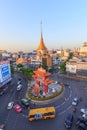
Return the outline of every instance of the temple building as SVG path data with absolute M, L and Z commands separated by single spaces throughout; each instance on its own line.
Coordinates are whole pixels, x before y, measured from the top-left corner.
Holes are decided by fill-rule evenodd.
M 44 43 L 42 34 L 42 30 L 41 33 L 40 41 L 39 45 L 37 49 L 37 56 L 39 56 L 39 57 L 47 54 L 47 48 Z
M 53 58 L 52 57 L 49 53 L 47 48 L 44 43 L 42 32 L 42 26 L 41 28 L 40 41 L 38 46 L 37 49 L 37 54 L 35 58 L 32 57 L 31 59 L 31 63 L 28 65 L 35 66 L 35 68 L 38 68 L 40 66 L 47 66 L 48 68 L 52 67 L 53 62 Z
M 47 47 L 45 46 L 42 34 L 42 28 L 41 30 L 41 34 L 40 41 L 39 45 L 37 49 L 37 60 L 41 62 L 40 63 L 43 65 L 47 65 L 45 66 L 50 67 L 52 66 L 52 56 L 49 55 Z

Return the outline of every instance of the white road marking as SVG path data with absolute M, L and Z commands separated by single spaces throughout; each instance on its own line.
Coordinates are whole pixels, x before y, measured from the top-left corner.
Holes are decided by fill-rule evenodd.
M 68 110 L 73 106 L 71 105 L 66 109 Z
M 68 101 L 70 98 L 65 99 Z
M 70 94 L 68 98 L 66 98 L 66 101 L 65 101 L 61 104 L 55 107 L 57 108 L 55 109 L 59 108 L 65 104 L 70 98 L 72 94 L 72 91 L 69 85 L 70 93 Z
M 30 116 L 22 114 L 23 117 L 28 118 Z
M 87 88 L 83 88 L 86 90 L 87 90 Z
M 63 103 L 55 107 L 56 109 L 59 108 L 65 104 L 65 100 Z
M 58 115 L 62 115 L 63 114 L 73 106 L 71 104 L 67 109 L 59 113 Z
M 57 115 L 61 115 L 65 113 L 67 111 L 65 110 L 61 112 Z

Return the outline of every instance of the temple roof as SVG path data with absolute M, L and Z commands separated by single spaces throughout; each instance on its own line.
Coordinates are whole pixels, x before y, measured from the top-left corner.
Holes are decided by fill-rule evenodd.
M 52 73 L 46 72 L 46 70 L 42 68 L 38 68 L 38 70 L 34 71 L 34 72 L 35 75 L 39 75 L 43 77 L 48 76 L 52 75 L 50 74 Z M 34 76 L 34 75 L 33 74 L 33 76 Z
M 41 34 L 40 43 L 37 49 L 38 50 L 47 50 L 47 49 L 44 43 L 42 35 L 42 31 Z
M 37 75 L 43 76 L 41 77 L 49 76 L 52 74 L 48 72 L 44 73 L 40 71 L 35 71 L 33 72 Z
M 35 73 L 31 76 L 35 79 L 39 78 L 38 79 L 40 78 L 40 81 L 42 79 L 44 84 L 47 85 L 52 83 L 53 82 L 55 81 L 53 80 L 48 78 L 49 75 L 50 77 L 51 73 L 47 72 L 46 71 L 46 70 L 42 68 L 37 68 L 39 69 L 33 72 Z M 42 77 L 42 78 L 41 79 L 41 77 Z M 44 78 L 43 79 L 43 77 L 44 77 Z
M 18 63 L 16 64 L 21 64 L 25 61 L 24 60 L 23 58 L 18 58 L 16 62 Z
M 50 84 L 54 82 L 54 80 L 47 78 L 43 80 L 43 83 L 46 85 Z M 35 75 L 31 76 L 35 79 L 37 76 L 38 75 Z

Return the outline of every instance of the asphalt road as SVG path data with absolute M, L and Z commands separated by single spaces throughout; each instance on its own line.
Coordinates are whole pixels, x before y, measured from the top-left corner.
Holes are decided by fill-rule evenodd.
M 4 95 L 0 96 L 0 123 L 5 123 L 6 127 L 6 130 L 42 130 L 60 130 L 64 130 L 66 129 L 64 125 L 64 123 L 67 113 L 72 112 L 73 108 L 73 107 L 71 104 L 73 98 L 75 97 L 79 98 L 82 97 L 82 101 L 78 103 L 77 107 L 77 111 L 78 112 L 74 113 L 73 112 L 74 118 L 73 124 L 71 130 L 77 130 L 76 126 L 75 125 L 76 121 L 78 116 L 81 115 L 80 110 L 80 108 L 85 107 L 87 107 L 87 81 L 85 80 L 70 79 L 60 76 L 59 76 L 56 74 L 54 74 L 51 78 L 55 80 L 63 82 L 65 86 L 65 90 L 63 94 L 55 101 L 45 106 L 55 106 L 56 110 L 56 117 L 55 119 L 41 120 L 30 122 L 28 120 L 28 109 L 24 109 L 23 107 L 23 112 L 18 114 L 13 109 L 9 110 L 7 110 L 7 105 L 10 101 L 14 101 L 15 103 L 19 103 L 20 105 L 20 99 L 24 97 L 26 97 L 25 96 L 27 89 L 27 82 L 25 78 L 23 77 L 21 77 L 23 86 L 22 90 L 19 92 L 16 91 L 17 83 L 18 78 L 21 76 L 15 74 L 14 79 L 11 84 L 12 85 L 9 85 L 7 90 L 6 90 Z M 39 106 L 34 106 L 31 104 L 34 107 L 41 107 Z

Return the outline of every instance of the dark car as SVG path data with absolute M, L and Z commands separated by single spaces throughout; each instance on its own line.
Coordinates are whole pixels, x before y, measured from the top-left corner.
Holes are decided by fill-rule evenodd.
M 21 98 L 21 103 L 26 107 L 30 106 L 29 105 L 29 100 L 27 98 L 23 98 L 22 100 Z
M 85 123 L 83 124 L 87 125 L 87 118 L 85 117 L 79 116 L 77 121 L 76 124 L 78 127 L 80 123 Z
M 4 91 L 1 91 L 0 94 L 1 97 L 4 93 Z
M 65 121 L 64 125 L 65 125 L 66 128 L 71 128 L 73 121 L 73 114 L 71 113 L 69 113 L 66 118 Z
M 85 123 L 80 123 L 78 127 L 79 129 L 83 130 L 87 130 L 87 125 L 83 124 Z

